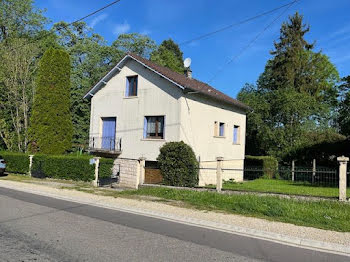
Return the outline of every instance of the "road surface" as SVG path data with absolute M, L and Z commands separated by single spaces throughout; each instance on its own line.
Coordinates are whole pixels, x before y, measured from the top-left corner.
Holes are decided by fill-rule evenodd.
M 66 201 L 4 188 L 0 188 L 0 261 L 281 261 L 285 262 L 292 261 L 349 261 L 349 257 L 344 257 L 295 247 L 285 246 L 280 244 L 222 232 L 139 215 Z

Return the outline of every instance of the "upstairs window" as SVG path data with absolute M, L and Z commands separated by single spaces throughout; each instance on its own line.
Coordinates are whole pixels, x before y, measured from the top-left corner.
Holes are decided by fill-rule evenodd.
M 137 96 L 138 86 L 138 76 L 129 76 L 127 77 L 126 86 L 126 97 L 128 97 Z
M 157 139 L 164 139 L 164 116 L 146 116 L 144 120 L 144 138 Z
M 219 136 L 223 137 L 225 134 L 225 123 L 220 122 L 219 125 Z
M 240 127 L 236 125 L 234 125 L 233 132 L 233 143 L 235 144 L 239 144 L 240 140 L 239 142 L 240 137 L 240 133 L 239 130 L 240 132 Z

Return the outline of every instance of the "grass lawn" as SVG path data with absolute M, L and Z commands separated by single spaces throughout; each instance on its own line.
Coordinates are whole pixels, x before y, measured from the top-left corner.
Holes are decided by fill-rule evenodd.
M 300 195 L 312 196 L 331 197 L 338 197 L 338 191 L 339 191 L 337 187 L 324 187 L 311 185 L 310 183 L 304 182 L 295 182 L 283 180 L 271 179 L 258 179 L 254 180 L 240 183 L 225 182 L 223 185 L 223 189 L 228 189 L 242 191 L 262 192 L 277 193 L 289 194 Z M 348 198 L 350 196 L 350 187 L 347 191 Z
M 190 207 L 205 210 L 223 211 L 224 212 L 256 217 L 299 225 L 344 232 L 350 232 L 350 204 L 333 201 L 328 201 L 324 200 L 318 201 L 306 201 L 290 199 L 285 199 L 277 197 L 271 196 L 243 195 L 234 195 L 220 194 L 212 192 L 202 192 L 187 190 L 183 190 L 164 188 L 149 188 L 145 187 L 138 190 L 130 190 L 116 193 L 114 197 L 123 196 L 148 196 L 157 197 L 162 199 L 180 201 Z

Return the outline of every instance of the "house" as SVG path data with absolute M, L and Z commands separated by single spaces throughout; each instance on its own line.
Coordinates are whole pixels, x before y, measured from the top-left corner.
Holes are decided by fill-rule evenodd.
M 146 158 L 146 165 L 152 165 L 159 154 L 159 149 L 165 142 L 174 141 L 183 141 L 191 146 L 200 162 L 200 166 L 207 169 L 200 169 L 200 184 L 210 184 L 216 181 L 215 170 L 217 157 L 224 157 L 223 167 L 231 170 L 224 171 L 223 178 L 228 179 L 233 178 L 237 181 L 243 180 L 243 171 L 245 148 L 246 118 L 247 106 L 210 86 L 193 78 L 189 68 L 184 74 L 179 74 L 139 56 L 129 53 L 83 97 L 91 100 L 90 141 L 90 150 L 94 153 L 102 153 L 111 155 L 118 159 L 137 159 L 141 157 Z

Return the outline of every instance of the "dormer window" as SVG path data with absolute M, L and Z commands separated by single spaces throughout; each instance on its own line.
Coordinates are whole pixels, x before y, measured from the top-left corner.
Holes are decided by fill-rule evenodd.
M 137 96 L 138 86 L 138 77 L 137 75 L 135 76 L 129 76 L 127 77 L 126 86 L 126 97 L 128 97 Z

